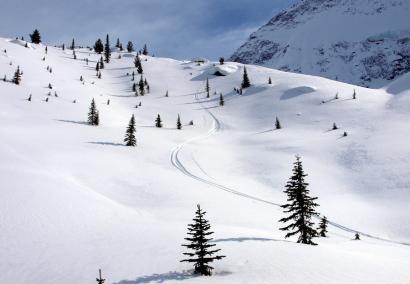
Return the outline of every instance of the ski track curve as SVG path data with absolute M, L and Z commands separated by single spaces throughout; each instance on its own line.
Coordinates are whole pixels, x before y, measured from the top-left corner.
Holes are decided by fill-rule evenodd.
M 203 108 L 212 119 L 214 125 L 206 133 L 189 139 L 180 144 L 173 149 L 171 153 L 170 160 L 172 165 L 182 173 L 187 176 L 198 181 L 209 185 L 229 193 L 245 198 L 277 207 L 281 207 L 281 204 L 260 198 L 256 196 L 250 195 L 236 190 L 227 186 L 225 186 L 215 181 L 210 180 L 196 175 L 189 171 L 183 163 L 179 158 L 179 154 L 184 147 L 185 146 L 196 141 L 202 140 L 207 138 L 218 132 L 221 128 L 221 123 L 211 111 L 207 108 Z M 390 243 L 408 246 L 410 246 L 410 243 L 397 241 L 376 236 L 375 235 L 356 230 L 332 221 L 328 219 L 328 224 L 343 231 L 351 233 L 358 233 L 361 235 L 372 239 Z M 199 96 L 200 92 L 196 92 L 195 95 L 195 99 L 199 101 L 198 94 Z M 322 216 L 314 216 L 318 219 Z M 201 104 L 203 102 L 199 102 Z

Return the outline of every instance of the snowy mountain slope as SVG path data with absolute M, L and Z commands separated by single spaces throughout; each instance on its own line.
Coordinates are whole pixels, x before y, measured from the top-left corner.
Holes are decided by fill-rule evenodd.
M 265 25 L 251 35 L 248 40 L 232 55 L 231 60 L 249 64 L 257 64 L 287 71 L 311 74 L 364 86 L 380 87 L 410 70 L 410 20 L 408 16 L 410 9 L 410 2 L 403 0 L 307 0 L 302 1 L 277 15 Z
M 0 80 L 0 172 L 1 188 L 0 209 L 1 283 L 92 283 L 101 267 L 108 283 L 266 283 L 406 283 L 410 275 L 408 271 L 410 247 L 401 243 L 410 243 L 408 173 L 410 149 L 406 142 L 410 134 L 407 126 L 410 89 L 406 76 L 384 89 L 366 89 L 317 77 L 286 73 L 256 66 L 247 66 L 253 86 L 240 97 L 232 91 L 241 81 L 242 66 L 238 64 L 238 71 L 225 77 L 209 76 L 212 63 L 201 65 L 161 58 L 143 57 L 145 76 L 150 84 L 151 94 L 136 98 L 131 91 L 131 79 L 133 55 L 114 53 L 112 61 L 102 72 L 102 79 L 96 79 L 94 67 L 99 56 L 86 50 L 77 50 L 77 60 L 73 60 L 70 52 L 50 47 L 44 62 L 44 47 L 35 45 L 28 48 L 0 38 L 0 61 L 0 73 L 10 78 L 19 64 L 23 72 L 21 86 Z M 284 203 L 283 187 L 290 175 L 295 153 L 302 155 L 312 194 L 319 197 L 320 211 L 332 221 L 352 229 L 391 241 L 383 241 L 363 236 L 361 241 L 352 241 L 353 232 L 330 227 L 330 238 L 318 240 L 319 247 L 308 247 L 284 239 L 277 220 L 283 216 L 276 204 Z M 180 262 L 183 250 L 181 245 L 197 202 L 205 208 L 215 232 L 216 243 L 228 257 L 215 264 L 216 275 L 210 278 L 192 277 L 186 272 L 190 267 Z M 130 148 L 121 145 L 131 113 L 136 115 L 138 147 Z M 91 98 L 96 98 L 102 124 L 94 128 L 85 124 Z M 218 95 L 206 100 L 204 91 L 206 77 L 210 78 L 211 92 L 224 93 L 226 105 L 218 108 Z M 154 119 L 159 112 L 164 122 L 164 129 L 153 128 Z M 279 117 L 285 128 L 273 131 L 275 115 Z M 184 125 L 182 132 L 174 129 L 178 113 Z M 341 130 L 329 131 L 334 121 Z M 358 94 L 357 100 L 350 100 L 354 88 Z M 54 87 L 49 97 L 48 83 Z M 266 84 L 270 75 L 274 85 Z M 88 67 L 82 58 L 90 58 Z M 52 74 L 46 71 L 48 65 L 53 69 Z M 337 91 L 341 98 L 333 100 Z M 350 134 L 342 138 L 343 130 Z M 26 101 L 30 93 L 33 101 Z M 195 126 L 187 125 L 192 119 Z M 134 108 L 141 101 L 143 106 Z

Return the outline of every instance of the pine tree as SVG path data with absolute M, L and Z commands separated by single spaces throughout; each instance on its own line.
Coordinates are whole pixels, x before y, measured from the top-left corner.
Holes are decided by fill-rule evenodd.
M 37 44 L 41 43 L 41 37 L 39 32 L 36 28 L 31 35 L 30 33 L 31 42 Z
M 101 40 L 102 39 L 97 39 L 97 40 L 94 45 L 94 49 L 96 53 L 101 54 L 104 50 L 104 46 Z
M 326 233 L 328 232 L 327 229 L 328 221 L 326 217 L 327 216 L 323 216 L 321 219 L 320 224 L 319 222 L 318 232 L 319 230 L 319 235 L 322 237 L 327 237 Z
M 224 94 L 220 93 L 219 104 L 220 106 L 224 106 L 224 100 L 223 95 Z
M 99 115 L 98 111 L 96 107 L 95 101 L 96 100 L 92 99 L 91 104 L 89 109 L 88 118 L 88 122 L 90 125 L 97 126 L 99 125 Z
M 75 41 L 73 37 L 72 42 L 70 48 L 72 50 L 76 49 L 75 48 Z
M 104 48 L 104 50 L 105 62 L 108 63 L 110 62 L 111 54 L 109 38 L 109 37 L 108 33 L 106 37 L 106 42 Z
M 107 280 L 102 278 L 101 269 L 99 269 L 99 278 L 96 278 L 97 284 L 105 284 L 103 283 Z
M 269 76 L 268 83 L 268 84 L 272 84 L 271 76 L 270 78 Z
M 205 97 L 210 98 L 210 87 L 209 80 L 207 77 L 206 82 L 205 90 L 207 94 L 207 96 Z
M 99 62 L 97 62 L 96 67 L 97 68 L 95 68 L 97 72 L 100 70 L 100 66 Z
M 296 242 L 306 244 L 317 245 L 311 240 L 318 235 L 316 231 L 313 227 L 312 217 L 318 215 L 315 210 L 318 205 L 315 201 L 318 197 L 310 197 L 308 188 L 307 190 L 308 183 L 305 182 L 305 177 L 308 175 L 304 173 L 301 160 L 298 155 L 294 164 L 293 175 L 287 183 L 284 191 L 288 197 L 287 199 L 288 203 L 280 207 L 285 209 L 284 213 L 290 215 L 279 220 L 281 222 L 286 223 L 290 221 L 294 222 L 279 229 L 285 231 L 291 231 L 286 234 L 285 239 L 294 235 L 299 234 L 298 241 Z
M 139 84 L 139 92 L 141 96 L 144 96 L 145 92 L 145 88 L 144 81 L 142 75 L 141 76 L 138 86 Z
M 162 126 L 162 121 L 159 114 L 158 114 L 156 119 L 155 122 L 155 126 L 158 128 L 162 128 L 163 124 Z
M 244 67 L 243 78 L 241 85 L 242 89 L 244 89 L 250 87 L 251 84 L 247 73 L 246 67 Z
M 355 100 L 357 96 L 356 93 L 355 88 L 354 91 L 352 98 Z
M 337 127 L 336 123 L 333 123 L 333 127 L 332 128 L 333 130 L 337 130 L 338 129 L 338 125 Z
M 353 239 L 357 240 L 360 240 L 360 236 L 358 232 L 355 233 L 355 238 Z
M 135 133 L 136 131 L 135 118 L 133 114 L 127 127 L 125 136 L 124 141 L 126 146 L 136 146 L 136 140 Z
M 276 117 L 275 124 L 275 128 L 277 129 L 281 129 L 282 127 L 280 122 L 278 118 L 279 117 Z
M 223 65 L 225 60 L 222 56 L 219 60 L 220 65 Z
M 136 92 L 136 83 L 134 82 L 132 86 L 132 91 L 135 92 Z
M 181 130 L 182 128 L 182 124 L 180 119 L 180 115 L 178 113 L 177 121 L 176 125 L 178 130 Z
M 14 84 L 19 85 L 21 81 L 21 74 L 19 66 L 17 66 L 17 70 L 15 71 L 13 80 L 12 80 Z
M 120 41 L 118 37 L 116 43 L 115 47 L 120 48 Z
M 339 95 L 340 94 L 336 93 L 335 98 L 335 100 L 339 99 Z
M 63 42 L 62 47 L 63 52 L 65 49 L 65 44 Z
M 134 64 L 137 69 L 138 74 L 143 74 L 143 69 L 141 61 L 139 55 L 136 55 L 135 59 L 134 60 Z
M 169 97 L 169 91 L 167 89 L 165 96 L 165 97 Z
M 100 58 L 99 67 L 100 69 L 104 69 L 105 67 L 104 60 L 102 56 Z
M 148 55 L 148 51 L 147 46 L 145 43 L 143 49 L 142 54 L 144 55 Z
M 212 249 L 216 244 L 210 244 L 211 239 L 210 236 L 214 233 L 210 231 L 211 227 L 208 220 L 205 219 L 204 216 L 207 212 L 201 210 L 200 205 L 197 205 L 197 209 L 195 213 L 194 223 L 188 225 L 188 236 L 184 239 L 190 243 L 181 245 L 193 252 L 182 253 L 189 258 L 181 260 L 181 262 L 188 262 L 194 264 L 194 273 L 207 276 L 211 275 L 214 268 L 208 265 L 216 260 L 220 260 L 226 256 L 220 255 L 214 255 L 220 251 L 220 249 Z
M 134 50 L 133 43 L 130 41 L 128 41 L 127 46 L 127 51 L 129 52 L 133 52 Z

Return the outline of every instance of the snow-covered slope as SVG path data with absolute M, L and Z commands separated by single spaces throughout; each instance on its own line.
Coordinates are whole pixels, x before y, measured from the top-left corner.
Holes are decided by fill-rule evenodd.
M 251 36 L 232 56 L 230 60 L 261 65 L 283 70 L 321 76 L 328 78 L 370 87 L 380 87 L 410 70 L 410 4 L 410 0 L 305 0 L 278 14 Z
M 144 71 L 152 92 L 144 97 L 135 97 L 131 90 L 134 54 L 122 53 L 121 59 L 114 52 L 112 60 L 102 72 L 102 79 L 97 79 L 94 68 L 99 56 L 87 50 L 77 50 L 77 60 L 73 60 L 71 51 L 49 47 L 45 56 L 43 46 L 33 45 L 29 48 L 5 39 L 0 39 L 0 76 L 11 78 L 18 64 L 23 72 L 21 86 L 0 80 L 0 251 L 0 283 L 39 283 L 43 284 L 94 283 L 99 267 L 109 283 L 133 284 L 143 283 L 406 283 L 410 277 L 410 232 L 408 210 L 410 199 L 408 170 L 410 165 L 409 129 L 410 84 L 408 75 L 384 89 L 367 89 L 317 77 L 288 73 L 250 65 L 247 69 L 253 85 L 241 96 L 232 91 L 240 84 L 243 65 L 237 64 L 237 72 L 218 77 L 209 75 L 213 63 L 198 64 L 161 58 L 143 57 Z M 314 247 L 296 244 L 294 239 L 285 240 L 278 221 L 283 215 L 277 205 L 285 201 L 283 187 L 290 175 L 295 154 L 301 154 L 312 195 L 319 197 L 320 211 L 332 221 L 329 238 L 317 240 L 319 245 Z M 191 221 L 197 202 L 204 207 L 215 232 L 215 242 L 227 257 L 214 264 L 216 275 L 212 277 L 191 277 L 188 264 L 181 263 L 186 226 Z M 125 129 L 132 114 L 136 115 L 138 147 L 122 147 Z M 91 98 L 96 100 L 102 125 L 93 128 L 85 123 Z M 152 127 L 158 112 L 164 121 L 164 129 Z M 211 99 L 206 99 L 203 90 L 208 76 L 211 87 Z M 273 130 L 276 115 L 281 119 L 283 130 Z M 174 129 L 178 113 L 184 125 L 181 131 Z M 224 93 L 226 106 L 218 107 L 219 93 Z M 362 232 L 362 241 L 352 241 L 354 231 Z M 334 121 L 341 130 L 329 131 Z M 351 99 L 354 88 L 357 94 L 357 100 Z M 47 85 L 54 86 L 49 97 Z M 270 75 L 273 85 L 266 84 Z M 338 91 L 339 100 L 333 99 Z M 31 102 L 26 100 L 32 94 Z

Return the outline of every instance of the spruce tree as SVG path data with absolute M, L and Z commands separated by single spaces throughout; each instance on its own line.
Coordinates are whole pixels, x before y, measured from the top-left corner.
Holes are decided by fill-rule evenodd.
M 206 82 L 205 90 L 207 94 L 207 96 L 205 97 L 210 98 L 210 87 L 209 80 L 207 77 Z
M 139 59 L 138 67 L 137 65 L 137 70 L 138 74 L 143 74 L 143 69 L 141 61 Z M 139 56 L 137 55 L 138 60 L 139 58 Z
M 327 216 L 323 216 L 321 219 L 320 223 L 319 224 L 318 231 L 320 236 L 323 237 L 327 237 L 327 235 L 326 235 L 328 231 L 327 230 L 328 221 L 326 217 Z
M 243 78 L 241 85 L 242 89 L 244 89 L 250 87 L 251 84 L 247 73 L 246 67 L 244 67 Z
M 142 75 L 141 76 L 138 86 L 139 84 L 139 92 L 141 96 L 144 96 L 145 92 L 145 88 L 144 81 Z
M 111 54 L 109 38 L 109 37 L 108 33 L 106 37 L 106 42 L 104 48 L 104 50 L 105 62 L 108 63 L 110 62 Z
M 135 118 L 133 114 L 127 127 L 125 136 L 124 141 L 126 146 L 136 146 L 136 140 L 135 133 L 136 131 Z
M 223 65 L 225 60 L 222 56 L 219 60 L 220 65 Z
M 182 253 L 189 258 L 181 260 L 181 262 L 188 262 L 194 264 L 194 273 L 207 276 L 211 275 L 214 268 L 208 265 L 216 260 L 220 260 L 226 256 L 220 255 L 214 255 L 220 251 L 220 249 L 211 249 L 216 245 L 209 242 L 213 240 L 210 236 L 214 233 L 210 231 L 211 227 L 208 220 L 205 219 L 204 216 L 207 212 L 201 210 L 200 205 L 197 205 L 197 209 L 195 213 L 194 223 L 188 225 L 188 236 L 184 239 L 190 243 L 188 244 L 184 244 L 182 245 L 191 251 L 189 252 Z
M 162 121 L 159 114 L 158 114 L 156 119 L 155 122 L 155 126 L 158 128 L 162 128 L 163 124 L 162 126 Z
M 268 83 L 268 84 L 272 84 L 271 76 L 270 78 L 269 76 Z
M 96 67 L 97 68 L 95 68 L 97 72 L 100 70 L 100 64 L 101 63 L 97 62 Z
M 142 54 L 144 55 L 148 55 L 148 51 L 147 46 L 145 43 L 143 49 Z
M 358 232 L 355 233 L 355 238 L 353 239 L 357 240 L 360 240 L 360 236 Z
M 282 127 L 280 122 L 278 118 L 279 117 L 276 117 L 275 124 L 275 128 L 277 129 L 281 129 Z
M 135 92 L 136 92 L 136 83 L 134 82 L 132 86 L 132 91 Z
M 97 40 L 94 45 L 94 49 L 96 53 L 101 54 L 104 50 L 104 46 L 101 40 L 102 39 L 97 39 Z
M 116 43 L 115 47 L 120 48 L 120 41 L 118 37 Z
M 101 55 L 100 59 L 99 66 L 100 69 L 104 69 L 105 66 L 103 57 Z
M 96 278 L 97 284 L 105 284 L 103 283 L 107 280 L 103 278 L 102 279 L 101 269 L 99 269 L 99 278 Z
M 178 113 L 177 121 L 176 125 L 178 130 L 181 130 L 182 128 L 182 124 L 180 119 L 180 115 Z
M 353 99 L 355 100 L 357 97 L 355 89 L 354 88 L 354 92 L 352 98 Z
M 288 203 L 281 206 L 284 210 L 284 211 L 288 216 L 281 219 L 278 221 L 285 223 L 292 222 L 279 230 L 288 231 L 285 237 L 286 238 L 299 234 L 297 243 L 300 243 L 312 245 L 317 245 L 311 240 L 318 235 L 316 231 L 313 227 L 312 217 L 318 215 L 315 210 L 318 205 L 315 201 L 317 197 L 309 197 L 308 183 L 305 182 L 305 177 L 308 175 L 304 173 L 301 160 L 299 156 L 296 156 L 296 162 L 294 163 L 293 174 L 287 183 L 284 191 L 287 195 L 287 199 Z
M 99 125 L 99 114 L 97 109 L 96 106 L 94 98 L 93 98 L 91 102 L 90 108 L 89 109 L 88 118 L 88 122 L 90 125 L 97 126 Z
M 75 48 L 75 41 L 73 37 L 72 42 L 70 48 L 72 50 L 76 49 Z
M 13 80 L 12 80 L 14 84 L 19 85 L 21 81 L 21 74 L 19 66 L 17 66 L 17 70 L 15 71 Z
M 36 28 L 31 35 L 30 33 L 31 42 L 37 44 L 41 43 L 41 37 L 39 32 Z
M 224 106 L 224 100 L 223 95 L 224 94 L 220 93 L 219 104 L 220 106 Z
M 332 130 L 337 130 L 338 128 L 337 124 L 335 123 L 333 123 Z
M 130 41 L 128 41 L 127 46 L 127 51 L 129 52 L 133 52 L 134 50 L 133 43 Z

